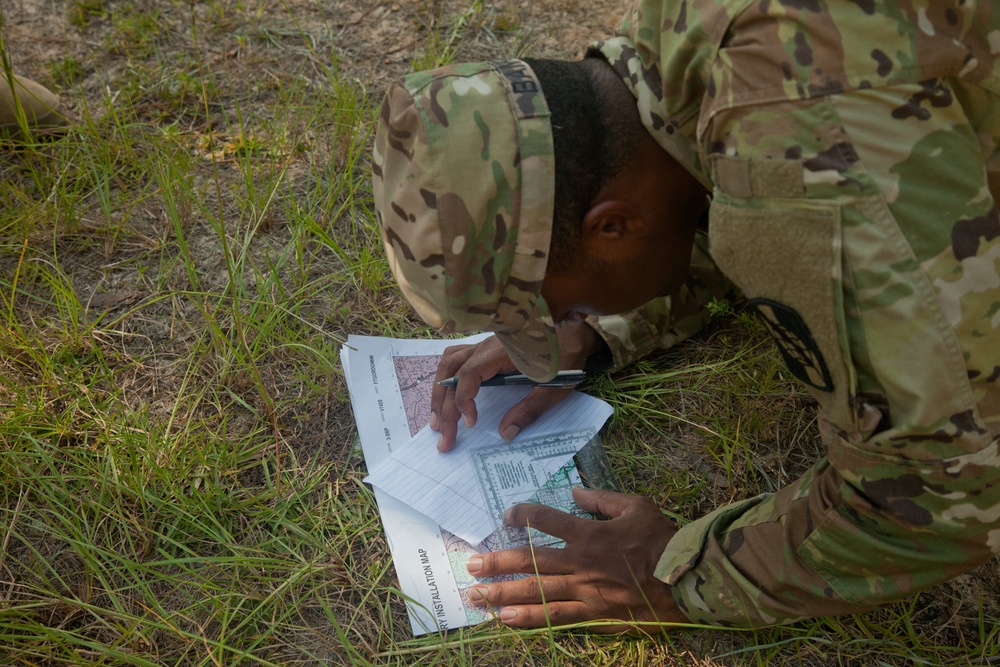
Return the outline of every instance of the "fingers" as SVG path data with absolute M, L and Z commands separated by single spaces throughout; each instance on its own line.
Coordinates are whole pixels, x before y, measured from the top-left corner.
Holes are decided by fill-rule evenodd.
M 476 378 L 461 380 L 457 388 L 448 388 L 437 415 L 437 429 L 440 435 L 437 447 L 439 451 L 446 452 L 454 448 L 456 442 L 458 423 L 460 419 L 469 428 L 474 427 L 478 419 L 476 404 L 474 399 L 480 389 L 480 380 Z
M 440 434 L 438 445 L 439 452 L 454 449 L 457 435 L 457 424 L 460 419 L 470 428 L 476 424 L 478 415 L 475 399 L 483 381 L 500 373 L 517 371 L 506 350 L 496 337 L 493 336 L 476 345 L 460 345 L 447 348 L 438 367 L 432 392 L 430 426 Z M 499 433 L 504 440 L 511 441 L 523 430 L 535 422 L 548 410 L 571 394 L 572 389 L 535 388 L 504 415 L 499 426 Z M 602 341 L 590 327 L 580 326 L 560 329 L 560 345 L 565 344 L 567 350 L 563 356 L 563 368 L 582 368 L 588 353 Z M 446 387 L 437 383 L 450 378 L 456 378 L 456 387 Z
M 516 606 L 504 606 L 500 611 L 499 615 L 502 621 L 508 626 L 525 628 L 550 626 L 554 627 L 587 621 L 591 618 L 588 607 L 585 603 L 577 601 L 549 602 L 543 604 Z
M 474 345 L 460 345 L 446 348 L 439 363 L 435 376 L 431 396 L 431 426 L 436 430 L 434 422 L 440 414 L 443 405 L 449 388 L 438 384 L 443 380 L 454 377 L 456 373 L 474 352 Z
M 470 558 L 466 568 L 470 573 L 479 578 L 510 574 L 536 573 L 541 574 L 562 574 L 568 572 L 568 566 L 564 559 L 564 550 L 553 548 L 539 548 L 522 547 L 514 549 L 480 554 Z
M 526 628 L 557 627 L 597 620 L 602 617 L 594 615 L 592 607 L 585 602 L 579 601 L 548 601 L 544 604 L 507 606 L 500 609 L 499 616 L 503 623 L 511 627 Z M 673 626 L 649 622 L 654 619 L 636 619 L 637 623 L 614 621 L 597 625 L 587 625 L 588 630 L 601 633 L 619 633 L 628 632 L 634 634 L 652 635 L 668 629 Z M 670 621 L 674 625 L 687 622 L 686 617 Z
M 501 420 L 499 427 L 501 437 L 505 440 L 510 441 L 520 432 L 535 422 L 547 411 L 572 393 L 573 389 L 564 389 L 536 387 L 508 411 Z
M 523 504 L 512 506 L 504 516 L 509 525 L 528 526 L 564 540 L 564 548 L 522 548 L 474 555 L 468 562 L 467 570 L 479 580 L 501 576 L 500 582 L 476 584 L 468 593 L 472 603 L 497 607 L 502 622 L 514 627 L 534 627 L 555 626 L 588 621 L 600 621 L 592 629 L 614 631 L 656 628 L 656 623 L 681 623 L 686 619 L 673 599 L 669 585 L 656 578 L 657 563 L 677 528 L 650 499 L 607 491 L 574 489 L 574 499 L 580 507 L 609 516 L 607 522 L 584 519 L 543 505 Z M 506 580 L 517 574 L 529 575 L 520 579 Z
M 562 539 L 568 543 L 599 528 L 594 521 L 581 518 L 545 505 L 525 503 L 513 505 L 505 511 L 505 522 L 512 526 L 529 527 Z M 613 519 L 630 515 L 643 515 L 647 513 L 662 519 L 662 515 L 649 498 L 605 490 L 574 487 L 573 492 L 574 501 L 583 510 Z
M 509 508 L 506 519 L 510 525 L 528 526 L 565 540 L 564 548 L 521 548 L 474 555 L 467 563 L 469 573 L 481 580 L 500 576 L 499 582 L 476 584 L 469 592 L 470 602 L 499 608 L 501 621 L 515 627 L 540 627 L 598 620 L 619 619 L 599 626 L 600 631 L 634 630 L 637 622 L 683 622 L 685 617 L 674 602 L 669 586 L 655 577 L 657 564 L 676 529 L 649 499 L 604 491 L 574 490 L 575 499 L 581 506 L 613 516 L 609 521 L 583 519 L 543 505 L 523 504 Z M 510 582 L 510 575 L 529 575 Z
M 521 579 L 497 585 L 478 585 L 469 590 L 469 600 L 472 604 L 500 609 L 499 616 L 504 623 L 516 627 L 540 627 L 548 625 L 562 625 L 585 621 L 592 617 L 592 611 L 585 602 L 575 599 L 576 585 L 570 577 L 551 576 L 543 577 L 532 575 Z
M 520 432 L 538 420 L 543 414 L 572 393 L 573 389 L 543 388 L 539 387 L 532 390 L 525 398 L 510 409 L 503 417 L 500 424 L 500 435 L 509 442 Z M 560 369 L 565 370 L 584 368 L 587 358 L 604 344 L 593 328 L 581 323 L 561 325 L 557 328 L 560 348 Z
M 495 374 L 487 371 L 485 377 L 477 373 L 463 375 L 460 370 L 460 378 L 458 386 L 454 390 L 454 404 L 460 417 L 468 428 L 475 426 L 478 416 L 475 400 L 481 386 L 481 382 Z
M 436 409 L 432 406 L 432 410 L 430 426 L 439 433 L 437 449 L 442 452 L 450 451 L 456 445 L 457 425 L 458 421 L 462 416 L 457 407 L 454 397 L 454 389 L 438 386 L 434 389 L 442 389 L 442 398 Z
M 546 505 L 525 503 L 515 505 L 507 509 L 505 513 L 505 522 L 512 526 L 529 527 L 565 541 L 569 544 L 586 534 L 595 522 L 591 520 L 581 518 Z
M 441 434 L 438 444 L 439 451 L 447 451 L 453 448 L 456 442 L 457 424 L 460 418 L 468 428 L 474 426 L 478 418 L 475 400 L 482 381 L 499 373 L 513 371 L 514 367 L 501 343 L 493 336 L 476 345 L 453 346 L 446 349 L 438 368 L 431 397 L 430 427 Z M 456 387 L 445 387 L 438 383 L 453 376 L 457 381 Z
M 437 447 L 438 452 L 446 452 L 450 451 L 455 447 L 457 440 L 457 423 L 453 420 L 448 420 L 440 419 L 438 428 L 439 436 Z
M 600 489 L 589 489 L 576 486 L 573 490 L 573 498 L 577 505 L 582 509 L 593 514 L 610 518 L 619 517 L 648 506 L 656 508 L 649 498 Z
M 478 585 L 469 590 L 469 601 L 475 605 L 498 609 L 499 618 L 507 625 L 514 627 L 536 627 L 559 626 L 595 620 L 595 610 L 592 601 L 577 599 L 580 584 L 572 578 L 556 576 L 541 577 L 532 575 L 519 580 L 491 585 Z M 604 632 L 623 631 L 627 626 L 618 623 L 592 629 Z
M 431 396 L 431 406 L 430 427 L 440 434 L 437 449 L 443 452 L 450 451 L 456 445 L 457 424 L 459 419 L 463 419 L 474 424 L 476 419 L 475 404 L 471 399 L 478 391 L 478 381 L 473 388 L 467 379 L 462 383 L 467 395 L 471 390 L 471 395 L 466 404 L 466 410 L 469 410 L 468 402 L 472 403 L 470 416 L 466 417 L 457 403 L 455 396 L 456 388 L 443 386 L 439 382 L 457 376 L 475 352 L 478 346 L 474 345 L 460 345 L 446 348 L 437 370 Z
M 539 604 L 543 602 L 575 600 L 573 584 L 571 578 L 555 576 L 542 577 L 531 575 L 518 580 L 506 582 L 500 585 L 475 585 L 469 592 L 469 601 L 475 604 L 497 607 L 521 604 Z

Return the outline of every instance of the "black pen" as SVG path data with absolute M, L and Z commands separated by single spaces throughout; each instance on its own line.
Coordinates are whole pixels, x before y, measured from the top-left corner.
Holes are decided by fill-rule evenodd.
M 522 374 L 500 374 L 483 381 L 480 386 L 509 386 L 528 385 L 538 387 L 569 388 L 574 387 L 582 382 L 586 376 L 585 371 L 581 370 L 559 371 L 555 377 L 546 382 L 537 382 Z M 439 385 L 447 387 L 455 387 L 458 381 L 456 377 L 452 377 L 439 382 Z

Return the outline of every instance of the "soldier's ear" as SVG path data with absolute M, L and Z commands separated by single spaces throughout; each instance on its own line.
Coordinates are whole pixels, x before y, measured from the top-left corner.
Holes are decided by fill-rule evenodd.
M 581 224 L 581 237 L 583 248 L 588 255 L 610 261 L 626 259 L 632 256 L 646 239 L 647 225 L 640 215 L 636 207 L 627 201 L 619 199 L 610 199 L 598 202 L 587 211 Z

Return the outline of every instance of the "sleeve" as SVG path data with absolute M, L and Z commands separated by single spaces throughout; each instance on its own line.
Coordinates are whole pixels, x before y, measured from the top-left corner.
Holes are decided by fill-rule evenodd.
M 670 585 L 679 608 L 694 622 L 749 627 L 864 610 L 945 581 L 990 559 L 1000 548 L 1000 234 L 1000 220 L 982 158 L 1000 146 L 1000 127 L 970 122 L 959 100 L 975 97 L 967 90 L 953 90 L 938 80 L 939 100 L 918 118 L 892 116 L 894 110 L 919 97 L 927 82 L 795 103 L 797 137 L 817 142 L 798 144 L 795 158 L 775 141 L 790 110 L 776 107 L 741 112 L 735 124 L 720 113 L 708 133 L 740 139 L 734 128 L 769 125 L 772 154 L 749 138 L 712 157 L 715 190 L 710 225 L 713 258 L 742 290 L 770 332 L 790 371 L 804 383 L 820 405 L 820 432 L 828 454 L 804 476 L 778 492 L 726 506 L 681 528 L 663 553 L 655 574 Z M 838 159 L 822 159 L 832 146 Z
M 730 300 L 738 298 L 738 292 L 730 281 L 721 273 L 709 254 L 707 236 L 699 231 L 693 248 L 689 276 L 683 285 L 672 295 L 654 300 L 635 310 L 621 314 L 598 317 L 589 317 L 586 321 L 606 343 L 611 357 L 592 360 L 589 364 L 602 370 L 619 370 L 656 350 L 669 348 L 700 331 L 713 317 L 708 305 L 714 300 Z

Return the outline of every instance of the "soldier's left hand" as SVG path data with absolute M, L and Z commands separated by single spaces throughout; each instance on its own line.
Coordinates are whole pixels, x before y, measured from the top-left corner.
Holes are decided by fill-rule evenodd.
M 565 548 L 523 548 L 483 554 L 470 560 L 468 570 L 477 577 L 524 573 L 533 575 L 516 581 L 477 585 L 470 593 L 470 601 L 483 606 L 502 607 L 499 618 L 511 627 L 542 627 L 605 619 L 617 621 L 596 627 L 599 631 L 613 632 L 626 630 L 652 632 L 661 628 L 631 624 L 627 621 L 686 624 L 687 620 L 674 603 L 668 585 L 654 577 L 655 567 L 667 543 L 677 531 L 673 522 L 663 515 L 650 499 L 607 491 L 576 488 L 573 493 L 577 506 L 596 514 L 607 516 L 609 520 L 586 520 L 543 505 L 523 504 L 510 508 L 504 517 L 509 525 L 528 526 L 564 540 Z
M 438 368 L 432 393 L 430 427 L 441 435 L 437 447 L 439 451 L 446 452 L 454 448 L 457 441 L 457 425 L 459 418 L 470 428 L 476 424 L 478 416 L 475 400 L 483 381 L 499 373 L 517 371 L 507 352 L 495 335 L 477 344 L 452 346 L 446 349 Z M 572 394 L 572 389 L 534 387 L 524 398 L 509 409 L 499 422 L 499 436 L 508 441 L 537 420 L 549 409 Z M 561 370 L 582 369 L 590 355 L 604 347 L 605 343 L 592 328 L 583 323 L 568 323 L 557 328 L 560 350 Z M 453 376 L 458 379 L 458 387 L 444 387 L 438 382 Z

